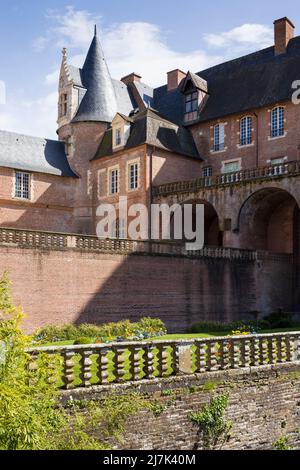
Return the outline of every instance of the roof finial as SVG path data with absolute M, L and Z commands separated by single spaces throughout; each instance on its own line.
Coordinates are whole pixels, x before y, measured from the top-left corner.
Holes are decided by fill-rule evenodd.
M 95 24 L 94 32 L 94 36 L 97 36 L 97 25 Z
M 65 46 L 62 50 L 62 53 L 63 59 L 67 59 L 68 51 L 66 47 Z

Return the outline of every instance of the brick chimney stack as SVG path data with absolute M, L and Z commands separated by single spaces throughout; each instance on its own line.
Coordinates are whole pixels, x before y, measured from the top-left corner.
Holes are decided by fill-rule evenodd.
M 186 73 L 185 73 L 178 69 L 175 69 L 175 70 L 168 72 L 168 91 L 174 90 L 178 88 L 178 87 L 182 81 L 182 80 L 186 78 Z
M 122 82 L 127 85 L 131 83 L 138 82 L 140 82 L 142 78 L 141 76 L 135 73 L 132 73 L 122 78 L 121 79 Z
M 275 48 L 275 55 L 279 55 L 285 53 L 286 53 L 289 42 L 294 36 L 294 31 L 295 27 L 293 23 L 286 17 L 274 21 Z

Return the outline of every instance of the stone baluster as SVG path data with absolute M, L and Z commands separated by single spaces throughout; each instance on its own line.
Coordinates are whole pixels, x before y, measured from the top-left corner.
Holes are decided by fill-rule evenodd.
M 291 362 L 295 360 L 295 338 L 292 336 L 288 336 L 285 338 L 286 348 L 286 360 L 287 362 Z
M 268 342 L 266 338 L 260 338 L 260 365 L 266 365 L 268 362 Z
M 259 339 L 258 337 L 254 337 L 251 343 L 251 366 L 259 366 L 260 362 L 260 346 Z
M 36 373 L 39 367 L 38 364 L 39 353 L 34 351 L 30 353 L 29 361 L 27 366 L 29 375 L 28 380 L 31 384 L 34 384 L 36 381 Z
M 65 389 L 72 389 L 75 378 L 74 372 L 75 366 L 74 361 L 75 351 L 68 349 L 64 351 L 63 352 L 63 358 L 64 362 L 63 369 L 63 385 Z
M 220 357 L 220 368 L 223 370 L 230 368 L 230 345 L 228 340 L 221 340 L 219 344 L 220 344 L 220 351 L 219 349 Z
M 286 338 L 283 336 L 279 336 L 277 340 L 278 352 L 278 362 L 282 363 L 286 362 L 286 356 L 287 358 L 286 351 Z
M 85 387 L 90 387 L 91 385 L 90 381 L 92 377 L 91 369 L 92 363 L 91 358 L 90 360 L 91 355 L 92 357 L 93 351 L 89 350 L 83 350 L 79 353 L 81 354 L 81 358 L 80 363 L 81 369 L 80 378 L 82 382 L 82 386 Z
M 144 347 L 144 357 L 143 355 L 144 362 L 144 366 L 143 370 L 145 375 L 145 379 L 150 379 L 154 378 L 154 354 L 152 345 L 150 345 Z
M 48 360 L 47 363 L 47 373 L 48 371 L 47 379 L 47 383 L 51 385 L 57 383 L 58 379 L 58 372 L 61 362 L 61 355 L 49 354 Z
M 207 369 L 208 371 L 212 371 L 217 369 L 217 365 L 218 363 L 216 355 L 217 353 L 217 343 L 210 341 L 207 346 Z
M 109 373 L 108 369 L 109 361 L 108 357 L 107 357 L 109 350 L 108 348 L 101 348 L 98 355 L 97 360 L 97 368 L 98 370 L 97 375 L 99 382 L 100 385 L 105 385 L 109 383 L 108 376 L 109 378 Z
M 275 338 L 272 337 L 268 339 L 268 349 L 269 363 L 272 364 L 276 364 L 277 360 L 277 343 Z
M 125 365 L 125 353 L 127 349 L 127 348 L 121 346 L 117 346 L 113 348 L 114 356 L 114 369 L 115 381 L 118 382 L 122 382 L 125 374 L 126 374 Z
M 236 369 L 240 367 L 240 360 L 241 344 L 241 340 L 239 339 L 232 339 L 230 343 L 231 351 L 231 367 L 234 369 Z
M 241 341 L 241 366 L 246 368 L 250 367 L 251 363 L 251 340 L 247 338 L 246 338 Z
M 167 350 L 168 346 L 163 344 L 159 344 L 158 347 L 158 365 L 159 377 L 163 377 L 167 374 L 168 370 L 168 363 L 169 355 Z
M 201 373 L 206 371 L 207 369 L 207 356 L 206 351 L 207 347 L 205 342 L 201 341 L 196 343 L 196 371 Z
M 128 349 L 130 349 L 130 370 L 132 381 L 137 381 L 141 380 L 142 367 L 141 364 L 141 356 L 142 346 L 132 346 Z

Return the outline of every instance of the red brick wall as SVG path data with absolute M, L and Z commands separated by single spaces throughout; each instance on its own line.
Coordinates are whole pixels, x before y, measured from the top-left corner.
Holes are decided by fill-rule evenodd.
M 211 259 L 194 260 L 185 258 L 135 255 L 127 256 L 102 254 L 71 250 L 62 251 L 0 247 L 0 271 L 8 270 L 13 284 L 14 301 L 22 306 L 27 315 L 25 322 L 26 330 L 31 331 L 43 325 L 76 322 L 101 323 L 123 319 L 135 320 L 143 316 L 161 317 L 167 324 L 170 331 L 184 331 L 192 324 L 200 320 L 230 320 L 246 318 L 250 311 L 257 309 L 268 312 L 280 307 L 291 310 L 292 296 L 292 267 L 280 257 L 269 257 L 256 263 Z
M 72 202 L 74 191 L 75 179 L 36 173 L 31 174 L 31 191 L 32 199 L 29 201 L 18 200 L 13 197 L 14 191 L 14 170 L 6 168 L 0 168 L 0 226 L 7 227 L 52 231 L 70 232 L 74 231 L 72 209 Z
M 285 124 L 286 136 L 270 140 L 270 117 L 273 107 L 256 109 L 252 111 L 225 117 L 222 119 L 192 126 L 192 130 L 197 147 L 201 156 L 205 158 L 205 162 L 202 166 L 212 166 L 214 174 L 218 174 L 222 172 L 222 162 L 238 159 L 242 160 L 241 169 L 255 168 L 256 166 L 267 166 L 269 159 L 287 156 L 289 161 L 298 160 L 299 156 L 300 134 L 300 107 L 289 102 L 279 104 L 285 107 Z M 243 147 L 239 147 L 240 139 L 240 119 L 248 115 L 253 117 L 253 145 Z M 217 152 L 212 152 L 213 148 L 213 144 L 214 126 L 219 123 L 225 123 L 225 151 Z M 258 141 L 258 165 L 257 164 L 257 139 Z M 257 138 L 257 122 L 258 124 L 258 140 Z M 258 116 L 256 119 L 254 112 Z

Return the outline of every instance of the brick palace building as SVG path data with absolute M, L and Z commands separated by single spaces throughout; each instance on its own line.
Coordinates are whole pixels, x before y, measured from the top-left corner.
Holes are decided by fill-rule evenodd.
M 2 232 L 1 245 L 5 251 L 0 261 L 2 267 L 11 270 L 16 286 L 16 296 L 30 312 L 35 309 L 27 298 L 32 285 L 22 288 L 17 259 L 11 260 L 13 246 L 18 247 L 23 234 L 73 234 L 88 236 L 96 236 L 97 207 L 102 203 L 118 204 L 119 196 L 127 196 L 129 203 L 142 203 L 148 206 L 153 202 L 178 203 L 203 203 L 205 207 L 205 243 L 215 258 L 217 248 L 232 249 L 231 256 L 241 257 L 243 253 L 256 252 L 256 264 L 263 267 L 263 272 L 256 276 L 253 298 L 242 305 L 238 302 L 248 288 L 248 281 L 244 277 L 244 288 L 237 287 L 239 274 L 232 274 L 232 264 L 222 282 L 216 278 L 217 266 L 210 268 L 196 299 L 186 301 L 186 290 L 182 294 L 176 322 L 177 326 L 181 315 L 185 326 L 201 317 L 210 318 L 231 319 L 248 305 L 265 312 L 280 306 L 298 312 L 299 271 L 300 139 L 300 107 L 292 102 L 293 83 L 300 78 L 300 36 L 294 38 L 294 26 L 289 19 L 283 18 L 274 22 L 275 38 L 274 46 L 199 72 L 175 70 L 168 72 L 166 85 L 153 89 L 135 72 L 119 80 L 111 78 L 96 30 L 82 70 L 72 66 L 64 48 L 59 81 L 57 141 L 32 137 L 0 130 L 0 225 Z M 30 324 L 35 326 L 48 321 L 61 322 L 65 320 L 100 321 L 111 318 L 153 313 L 154 306 L 149 307 L 149 291 L 139 301 L 132 295 L 118 300 L 114 316 L 105 308 L 101 309 L 103 299 L 99 292 L 109 285 L 113 270 L 107 269 L 99 286 L 70 308 L 70 312 L 61 318 L 61 312 L 49 318 L 50 305 Z M 110 236 L 119 240 L 123 238 L 124 222 L 120 217 Z M 173 271 L 167 272 L 166 263 L 164 274 L 171 280 L 166 288 L 169 296 L 174 295 Z M 223 291 L 217 306 L 207 308 L 215 289 Z M 152 266 L 160 259 L 143 257 L 143 268 Z M 164 301 L 155 303 L 156 316 L 163 315 Z M 279 264 L 273 269 L 265 260 L 272 254 Z M 7 240 L 9 230 L 15 234 L 11 248 Z M 128 274 L 124 266 L 128 260 L 118 263 L 118 269 Z M 174 315 L 175 307 L 167 316 L 167 322 Z M 48 266 L 43 275 L 51 277 Z M 36 265 L 30 268 L 39 277 Z M 185 276 L 177 284 L 189 282 Z M 269 282 L 268 290 L 258 293 Z M 197 291 L 197 280 L 192 279 Z M 78 286 L 83 286 L 78 277 Z M 155 289 L 160 289 L 158 280 Z

